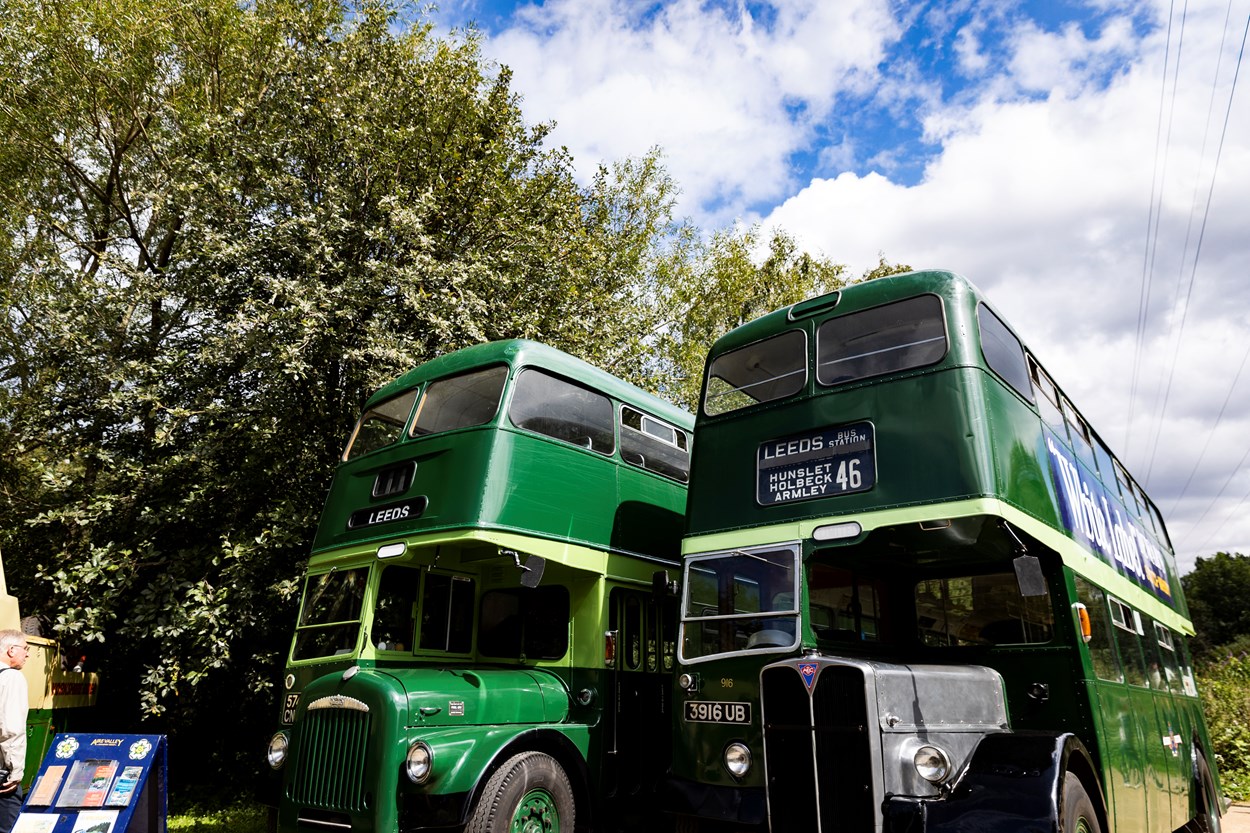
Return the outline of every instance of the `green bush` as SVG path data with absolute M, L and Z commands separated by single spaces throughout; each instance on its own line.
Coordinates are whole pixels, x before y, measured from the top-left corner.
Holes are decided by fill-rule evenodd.
M 1242 801 L 1250 799 L 1250 654 L 1229 651 L 1221 658 L 1213 657 L 1199 666 L 1198 675 L 1205 715 L 1223 792 L 1229 798 Z

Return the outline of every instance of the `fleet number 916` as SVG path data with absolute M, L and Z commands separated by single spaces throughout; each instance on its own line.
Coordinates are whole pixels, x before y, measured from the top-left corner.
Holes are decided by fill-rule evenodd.
M 685 704 L 685 721 L 690 722 L 698 722 L 744 724 L 751 723 L 751 709 L 749 703 L 737 702 L 710 702 L 690 701 Z

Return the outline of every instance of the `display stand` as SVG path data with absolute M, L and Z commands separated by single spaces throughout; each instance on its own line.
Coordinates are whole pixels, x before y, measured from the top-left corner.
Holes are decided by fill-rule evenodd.
M 167 803 L 167 749 L 164 735 L 57 734 L 31 785 L 12 833 L 166 833 Z

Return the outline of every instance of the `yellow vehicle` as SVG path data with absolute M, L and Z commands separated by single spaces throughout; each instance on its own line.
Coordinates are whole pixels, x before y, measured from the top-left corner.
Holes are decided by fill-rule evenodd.
M 74 671 L 75 658 L 63 657 L 59 643 L 55 640 L 27 632 L 27 640 L 30 650 L 29 658 L 22 671 L 28 685 L 29 709 L 27 724 L 27 752 L 24 787 L 28 787 L 56 734 L 66 730 L 66 710 L 83 708 L 95 705 L 98 688 L 98 675 L 94 672 Z M 0 629 L 31 630 L 22 626 L 22 618 L 17 597 L 9 594 L 3 571 L 3 559 L 0 555 Z

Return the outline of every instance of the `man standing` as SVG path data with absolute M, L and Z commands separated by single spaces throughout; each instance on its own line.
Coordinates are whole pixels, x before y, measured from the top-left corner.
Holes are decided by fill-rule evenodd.
M 7 771 L 7 776 L 0 780 L 0 833 L 10 833 L 21 810 L 22 798 L 20 784 L 23 777 L 26 754 L 26 726 L 28 706 L 28 685 L 20 670 L 26 663 L 29 653 L 26 636 L 20 630 L 6 629 L 0 631 L 0 769 Z

